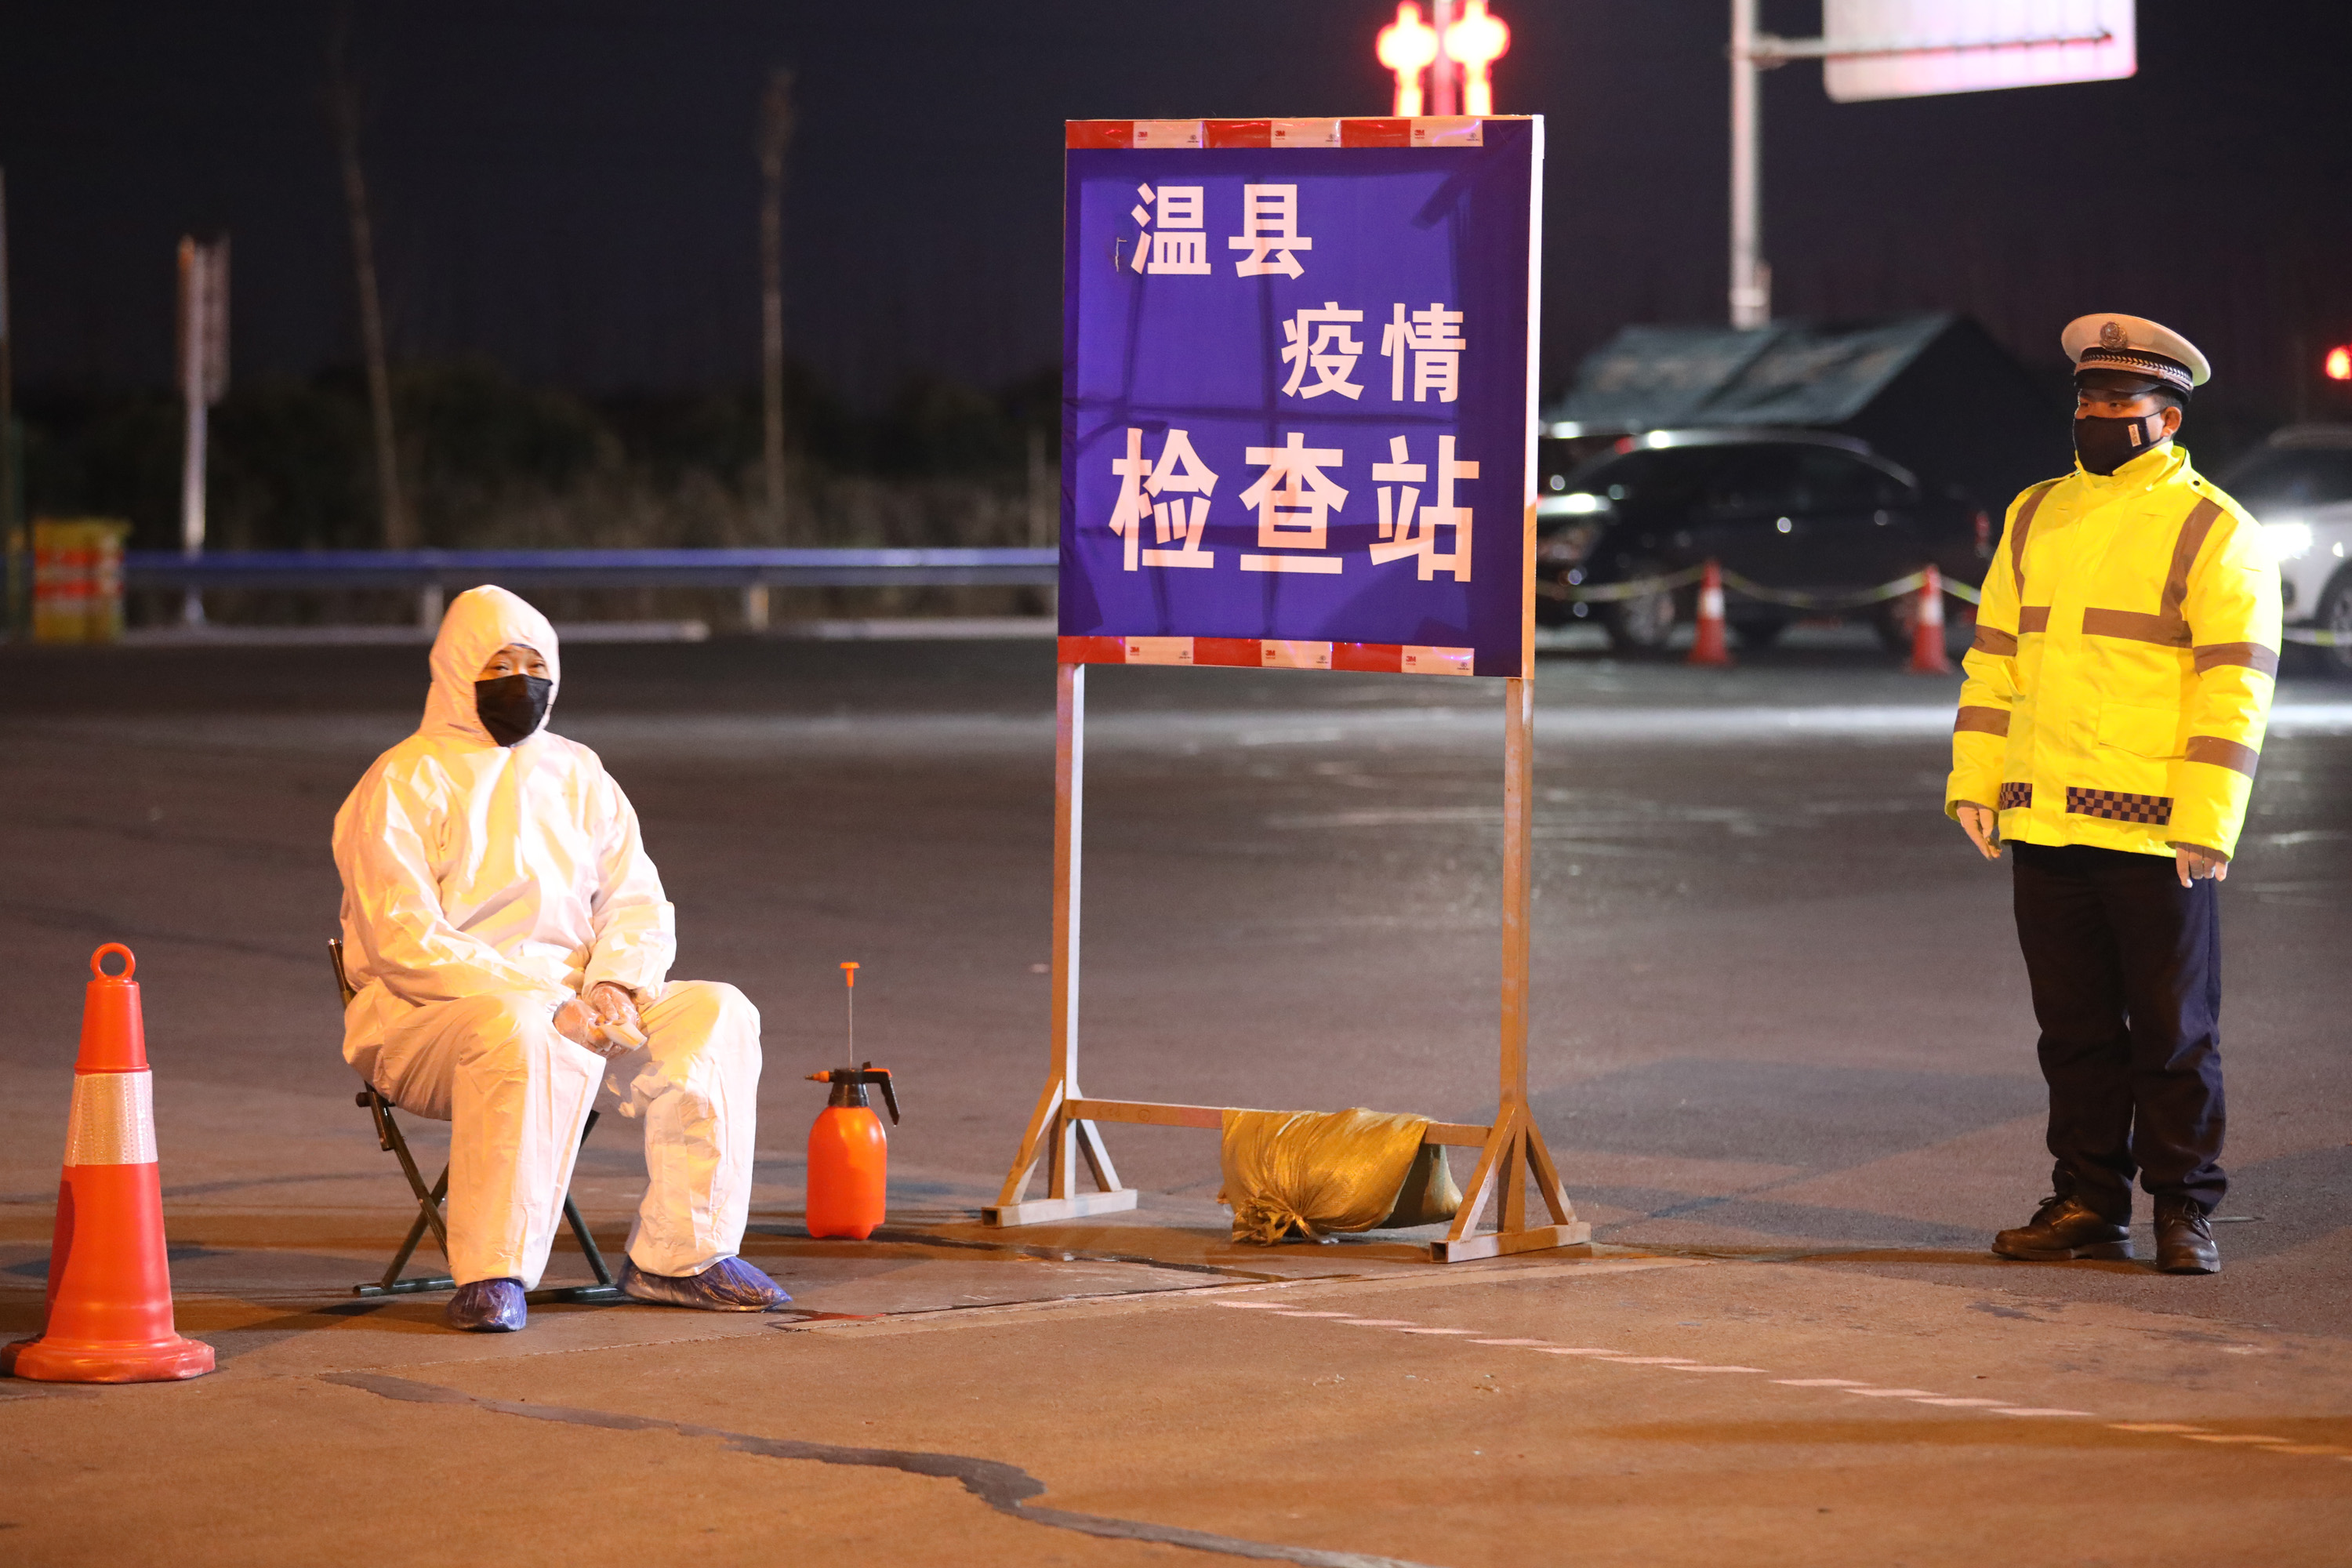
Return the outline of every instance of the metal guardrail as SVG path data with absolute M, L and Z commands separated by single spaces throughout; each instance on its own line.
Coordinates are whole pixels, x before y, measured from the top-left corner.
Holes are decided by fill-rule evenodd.
M 457 591 L 488 583 L 549 587 L 776 587 L 1054 585 L 1059 552 L 1054 548 L 865 549 L 710 548 L 592 550 L 237 552 L 187 557 L 173 552 L 132 551 L 123 557 L 126 588 L 201 591 L 219 589 L 391 589 Z
M 752 630 L 767 629 L 770 589 L 783 587 L 1054 586 L 1057 581 L 1057 548 L 837 549 L 694 548 L 447 551 L 234 552 L 190 557 L 170 552 L 126 552 L 122 572 L 125 589 L 179 591 L 198 604 L 206 591 L 241 589 L 313 591 L 371 589 L 404 591 L 416 595 L 416 623 L 428 630 L 439 625 L 446 594 L 492 583 L 514 588 L 702 588 L 740 591 L 744 624 Z

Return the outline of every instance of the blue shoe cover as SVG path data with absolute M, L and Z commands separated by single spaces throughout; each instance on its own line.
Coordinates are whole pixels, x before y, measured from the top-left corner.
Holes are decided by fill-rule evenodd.
M 499 1278 L 469 1282 L 459 1287 L 445 1310 L 446 1321 L 452 1327 L 462 1331 L 491 1332 L 518 1331 L 526 1326 L 528 1315 L 523 1285 L 516 1279 Z
M 735 1311 L 763 1311 L 787 1305 L 791 1297 L 764 1273 L 736 1256 L 727 1256 L 695 1276 L 663 1276 L 643 1272 L 631 1261 L 625 1261 L 618 1282 L 625 1295 L 650 1303 L 709 1310 Z

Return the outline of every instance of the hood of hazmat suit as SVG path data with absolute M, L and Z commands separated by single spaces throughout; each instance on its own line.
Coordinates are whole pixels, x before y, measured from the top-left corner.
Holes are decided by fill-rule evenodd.
M 331 847 L 343 888 L 341 922 L 347 974 L 357 992 L 346 1013 L 345 1059 L 371 1079 L 385 1028 L 410 1008 L 489 993 L 540 994 L 550 1008 L 604 980 L 642 991 L 660 987 L 675 954 L 674 918 L 629 802 L 592 750 L 541 729 L 509 746 L 498 745 L 477 715 L 473 685 L 490 656 L 510 643 L 537 650 L 560 694 L 561 658 L 551 625 L 523 598 L 488 585 L 461 593 L 451 602 L 430 655 L 431 688 L 418 730 L 378 758 L 337 812 Z

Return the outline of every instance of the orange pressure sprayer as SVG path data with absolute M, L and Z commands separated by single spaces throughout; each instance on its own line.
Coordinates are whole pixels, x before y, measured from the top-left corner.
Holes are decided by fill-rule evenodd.
M 806 1190 L 806 1225 L 811 1237 L 865 1239 L 882 1223 L 886 1212 L 887 1136 L 866 1093 L 868 1084 L 880 1087 L 894 1125 L 900 1120 L 890 1071 L 874 1068 L 870 1061 L 860 1066 L 809 1074 L 810 1079 L 832 1084 L 828 1103 L 812 1127 L 808 1147 Z M 855 1056 L 854 1007 L 855 962 L 843 963 L 848 995 L 850 1055 Z

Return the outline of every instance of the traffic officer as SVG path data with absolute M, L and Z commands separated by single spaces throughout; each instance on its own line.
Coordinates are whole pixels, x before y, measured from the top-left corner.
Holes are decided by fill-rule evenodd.
M 2000 546 L 1989 570 L 1958 711 L 1946 807 L 1988 859 L 2014 845 L 2014 912 L 2038 1021 L 2054 1189 L 2025 1226 L 1999 1232 L 1991 1250 L 2011 1258 L 2127 1258 L 2134 1175 L 2154 1199 L 2158 1268 L 2168 1273 L 2211 1274 L 2221 1266 L 2208 1219 L 2223 1194 L 2224 1090 L 2217 1041 L 2221 991 L 2217 883 L 2225 879 L 2244 816 L 2273 689 L 2282 626 L 2278 576 L 2248 512 L 2199 473 L 2174 439 L 2193 389 L 2210 374 L 2206 356 L 2174 331 L 2132 315 L 2093 314 L 2069 323 L 2061 342 L 2075 367 L 2074 472 L 2029 488 L 2011 506 Z

